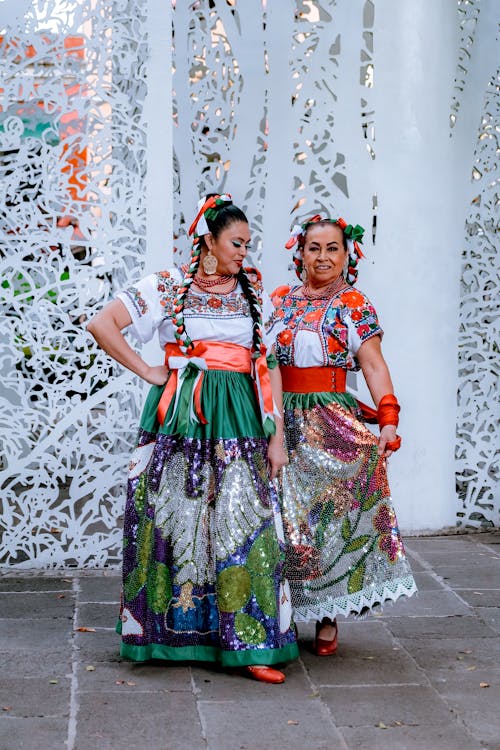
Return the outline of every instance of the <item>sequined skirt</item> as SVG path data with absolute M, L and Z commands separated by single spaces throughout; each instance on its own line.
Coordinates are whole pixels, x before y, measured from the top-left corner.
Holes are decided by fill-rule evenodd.
M 285 431 L 290 463 L 282 472 L 282 511 L 287 545 L 286 558 L 286 575 L 291 587 L 293 610 L 295 621 L 318 620 L 326 616 L 363 614 L 375 606 L 415 593 L 416 587 L 405 553 L 390 494 L 385 461 L 377 455 L 377 438 L 359 419 L 356 401 L 347 393 L 296 394 L 287 392 L 284 396 L 285 412 Z
M 124 524 L 123 599 L 118 630 L 122 636 L 121 655 L 137 661 L 152 659 L 218 661 L 227 666 L 280 663 L 299 656 L 291 616 L 290 591 L 284 576 L 284 538 L 277 493 L 267 474 L 267 442 L 264 438 L 252 382 L 247 374 L 208 371 L 205 375 L 202 394 L 203 410 L 209 424 L 192 423 L 188 435 L 170 434 L 156 422 L 156 409 L 163 388 L 153 387 L 146 401 L 137 445 L 131 459 Z

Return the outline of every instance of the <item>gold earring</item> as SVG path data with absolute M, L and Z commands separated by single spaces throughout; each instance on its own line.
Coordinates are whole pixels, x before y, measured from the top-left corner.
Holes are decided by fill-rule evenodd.
M 208 254 L 204 257 L 202 261 L 203 269 L 206 275 L 214 275 L 217 270 L 217 259 L 212 253 L 210 247 L 208 250 Z

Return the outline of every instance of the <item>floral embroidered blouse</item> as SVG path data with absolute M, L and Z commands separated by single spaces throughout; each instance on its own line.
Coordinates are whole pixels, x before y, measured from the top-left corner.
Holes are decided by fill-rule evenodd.
M 297 294 L 300 286 L 287 286 L 278 287 L 271 295 L 275 310 L 268 329 L 276 331 L 276 322 L 281 323 L 276 339 L 276 355 L 280 365 L 291 365 L 299 367 L 332 366 L 352 370 L 359 370 L 360 366 L 356 356 L 361 344 L 372 336 L 383 335 L 374 307 L 366 296 L 358 290 L 351 287 L 343 290 L 331 299 L 317 299 L 309 300 Z
M 235 290 L 227 295 L 214 294 L 190 289 L 184 307 L 184 320 L 187 332 L 191 339 L 234 343 L 250 348 L 252 344 L 252 321 L 249 304 L 239 283 Z M 132 286 L 118 293 L 116 297 L 124 303 L 133 322 L 128 329 L 142 343 L 150 341 L 157 330 L 161 349 L 167 344 L 176 341 L 172 322 L 173 305 L 179 286 L 183 279 L 183 274 L 179 269 L 173 268 L 168 270 L 154 273 L 142 279 Z M 259 274 L 251 269 L 246 269 L 249 279 L 261 300 L 263 309 L 264 331 L 270 330 L 269 321 L 273 314 L 273 307 L 269 296 L 263 292 Z M 270 333 L 264 335 L 264 343 L 269 346 L 275 339 Z

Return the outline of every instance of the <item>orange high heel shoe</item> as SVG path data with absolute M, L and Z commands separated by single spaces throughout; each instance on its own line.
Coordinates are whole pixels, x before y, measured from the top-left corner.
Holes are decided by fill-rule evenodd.
M 244 667 L 247 674 L 248 674 L 254 679 L 258 681 L 270 684 L 279 684 L 285 682 L 285 675 L 280 671 L 267 666 L 255 665 Z
M 313 645 L 313 650 L 316 655 L 321 656 L 326 656 L 335 654 L 338 643 L 338 629 L 336 619 L 332 620 L 326 617 L 320 622 L 316 622 L 316 636 Z M 317 637 L 323 625 L 332 625 L 335 629 L 335 633 L 333 639 L 329 640 Z

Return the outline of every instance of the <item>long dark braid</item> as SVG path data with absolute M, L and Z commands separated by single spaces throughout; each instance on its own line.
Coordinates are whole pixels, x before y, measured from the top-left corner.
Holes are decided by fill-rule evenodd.
M 252 319 L 253 323 L 252 328 L 252 340 L 254 352 L 259 356 L 263 344 L 262 323 L 262 303 L 257 292 L 250 281 L 246 270 L 242 268 L 239 272 L 237 277 L 246 298 L 249 304 Z M 256 269 L 248 269 L 249 272 L 257 274 Z

